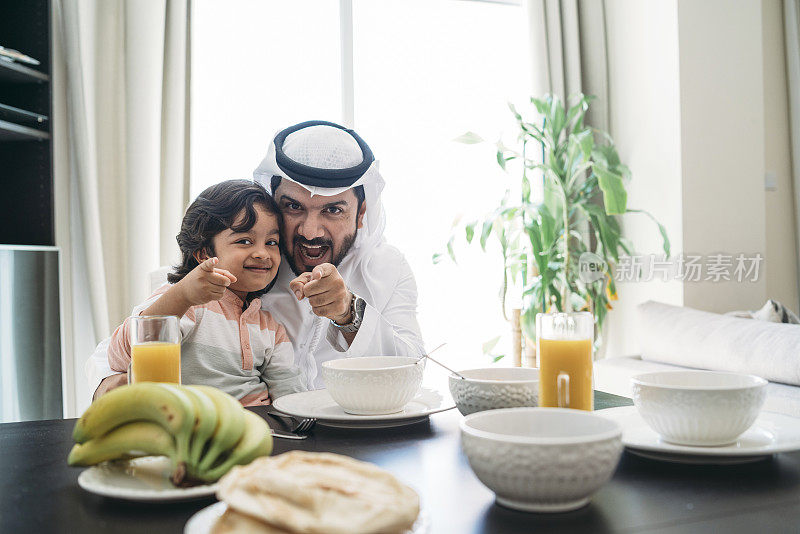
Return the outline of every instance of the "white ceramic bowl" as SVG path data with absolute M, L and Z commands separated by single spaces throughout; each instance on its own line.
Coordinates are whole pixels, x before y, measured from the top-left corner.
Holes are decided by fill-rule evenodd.
M 724 372 L 704 371 L 666 371 L 638 375 L 632 378 L 634 403 L 645 422 L 665 440 L 677 444 L 695 446 L 718 446 L 732 443 L 753 424 L 765 400 L 767 380 L 756 376 Z
M 513 408 L 484 411 L 466 416 L 461 422 L 462 447 L 475 474 L 481 482 L 494 492 L 499 504 L 522 511 L 539 512 L 561 512 L 576 509 L 588 503 L 592 494 L 611 477 L 617 465 L 623 448 L 621 440 L 622 428 L 615 422 L 587 411 L 553 408 Z
M 486 410 L 519 407 L 534 407 L 538 405 L 539 382 L 539 370 L 532 368 L 499 368 L 495 367 L 458 371 L 467 379 L 462 379 L 454 375 L 449 376 L 449 388 L 452 396 L 460 412 L 464 415 Z
M 348 413 L 358 415 L 373 415 L 397 413 L 418 393 L 423 377 L 424 362 L 412 357 L 382 356 L 372 357 L 345 358 L 327 361 L 322 364 L 322 377 L 331 397 Z

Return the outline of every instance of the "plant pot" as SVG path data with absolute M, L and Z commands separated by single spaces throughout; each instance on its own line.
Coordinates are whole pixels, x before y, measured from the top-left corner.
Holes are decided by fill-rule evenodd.
M 533 368 L 537 367 L 537 359 L 536 342 L 524 335 L 524 348 L 522 356 L 522 367 L 526 367 Z

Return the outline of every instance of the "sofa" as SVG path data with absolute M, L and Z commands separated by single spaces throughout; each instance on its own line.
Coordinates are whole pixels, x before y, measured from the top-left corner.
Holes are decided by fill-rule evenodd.
M 757 375 L 769 380 L 764 410 L 800 417 L 800 325 L 776 323 L 706 312 L 654 302 L 648 302 L 639 306 L 640 327 L 637 329 L 641 354 L 636 356 L 610 357 L 595 362 L 594 375 L 596 389 L 618 395 L 631 397 L 631 378 L 641 373 L 690 369 L 700 369 L 737 372 Z

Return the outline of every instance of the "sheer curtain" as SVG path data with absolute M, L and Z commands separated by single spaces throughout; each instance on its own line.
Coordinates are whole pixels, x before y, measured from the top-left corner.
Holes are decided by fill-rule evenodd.
M 800 240 L 800 0 L 784 0 L 785 46 L 789 95 L 792 166 L 795 206 L 795 212 L 797 235 Z M 797 278 L 800 280 L 800 270 Z
M 526 0 L 526 5 L 529 27 L 534 93 L 539 96 L 547 92 L 558 95 L 564 102 L 568 96 L 578 92 L 595 95 L 596 99 L 587 116 L 587 121 L 594 126 L 607 131 L 609 123 L 606 31 L 604 0 Z
M 62 86 L 54 85 L 54 101 L 64 106 L 68 128 L 56 137 L 56 179 L 62 190 L 56 212 L 71 214 L 59 220 L 79 221 L 59 244 L 71 253 L 70 266 L 76 279 L 85 278 L 88 295 L 80 295 L 91 302 L 90 325 L 86 325 L 87 317 L 75 312 L 70 330 L 77 339 L 88 331 L 101 340 L 128 315 L 133 304 L 148 296 L 148 273 L 165 264 L 174 262 L 177 250 L 173 242 L 189 195 L 188 158 L 189 0 L 57 0 L 54 4 L 57 44 L 55 72 L 63 72 Z M 90 355 L 76 352 L 72 356 L 75 369 Z M 69 190 L 77 192 L 70 201 Z

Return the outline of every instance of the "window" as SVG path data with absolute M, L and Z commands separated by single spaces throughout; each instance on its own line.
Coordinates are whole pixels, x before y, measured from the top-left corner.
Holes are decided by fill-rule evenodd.
M 192 124 L 192 195 L 222 179 L 249 176 L 260 161 L 274 132 L 300 120 L 321 119 L 346 122 L 343 102 L 353 102 L 353 126 L 372 147 L 387 183 L 383 198 L 387 216 L 387 240 L 404 252 L 415 273 L 419 290 L 419 319 L 429 349 L 447 340 L 443 358 L 462 368 L 487 364 L 480 347 L 484 341 L 511 329 L 502 317 L 498 296 L 502 279 L 500 252 L 482 253 L 478 247 L 457 247 L 458 266 L 447 260 L 434 266 L 431 255 L 444 249 L 456 216 L 476 217 L 496 207 L 508 185 L 518 181 L 516 175 L 503 173 L 495 163 L 493 145 L 461 145 L 452 140 L 469 129 L 492 141 L 515 127 L 506 102 L 524 102 L 531 95 L 527 32 L 521 6 L 500 3 L 446 0 L 353 0 L 351 20 L 341 24 L 338 2 L 236 1 L 222 3 L 195 2 L 193 9 Z M 352 73 L 342 61 L 340 39 L 352 39 Z
M 227 179 L 252 177 L 252 172 L 266 153 L 269 140 L 282 127 L 313 117 L 340 117 L 341 111 L 338 4 L 330 1 L 233 0 L 224 2 L 195 1 L 192 5 L 191 127 L 191 198 L 210 185 Z

